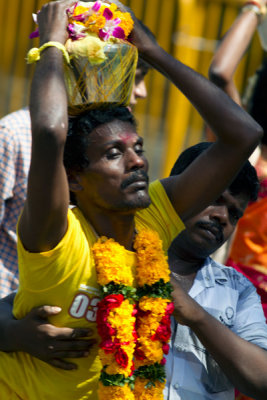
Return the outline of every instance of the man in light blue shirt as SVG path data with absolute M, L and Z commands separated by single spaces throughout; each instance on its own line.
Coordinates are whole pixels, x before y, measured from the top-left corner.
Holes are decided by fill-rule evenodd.
M 257 196 L 258 182 L 254 168 L 247 163 L 229 188 L 212 204 L 199 214 L 185 221 L 186 229 L 175 240 L 169 250 L 169 262 L 172 273 L 173 294 L 175 307 L 172 329 L 173 333 L 166 365 L 167 379 L 165 400 L 229 400 L 234 399 L 234 387 L 255 399 L 267 399 L 267 327 L 259 297 L 253 285 L 242 275 L 235 270 L 213 261 L 209 256 L 227 240 L 233 231 L 238 220 L 242 215 L 248 202 Z M 211 143 L 202 143 L 186 150 L 178 159 L 171 174 L 176 175 L 182 172 Z

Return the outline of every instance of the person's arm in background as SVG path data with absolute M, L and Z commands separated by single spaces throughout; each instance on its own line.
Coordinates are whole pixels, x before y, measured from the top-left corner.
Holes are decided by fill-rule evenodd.
M 234 81 L 234 77 L 237 67 L 244 56 L 253 38 L 259 24 L 262 20 L 266 10 L 267 0 L 258 0 L 252 4 L 248 2 L 244 4 L 239 15 L 224 36 L 214 54 L 209 70 L 209 79 L 228 94 L 237 104 L 242 105 L 241 98 Z M 212 256 L 218 261 L 224 263 L 226 260 L 232 238 Z M 250 159 L 253 165 L 256 163 L 265 147 L 261 145 L 255 150 Z M 216 138 L 211 129 L 207 126 L 206 131 L 206 139 L 213 142 Z
M 226 92 L 237 104 L 241 105 L 241 100 L 240 95 L 234 83 L 234 75 L 241 60 L 245 54 L 250 43 L 261 20 L 259 13 L 263 13 L 267 4 L 267 0 L 258 0 L 259 8 L 256 4 L 250 5 L 244 4 L 238 17 L 234 22 L 221 41 L 218 48 L 215 53 L 209 69 L 209 76 L 210 80 Z
M 0 300 L 0 351 L 10 352 L 17 351 L 24 351 L 56 367 L 67 370 L 76 369 L 76 364 L 65 360 L 67 358 L 75 358 L 86 357 L 90 351 L 91 346 L 95 344 L 95 340 L 89 339 L 92 333 L 90 329 L 84 328 L 55 327 L 48 322 L 48 318 L 61 312 L 60 308 L 51 306 L 42 306 L 34 309 L 22 319 L 18 320 L 13 317 L 12 310 L 15 293 L 13 293 Z

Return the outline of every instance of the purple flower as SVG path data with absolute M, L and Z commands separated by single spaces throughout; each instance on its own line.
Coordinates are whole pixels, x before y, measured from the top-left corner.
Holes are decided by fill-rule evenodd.
M 82 13 L 84 14 L 75 15 L 77 16 L 72 16 L 72 18 L 76 21 L 81 22 L 85 22 L 89 14 L 90 13 Z
M 125 33 L 123 29 L 120 27 L 118 26 L 114 28 L 112 32 L 112 35 L 116 38 L 121 39 L 125 39 Z
M 39 37 L 39 32 L 38 27 L 36 30 L 29 35 L 30 40 L 31 39 Z
M 106 7 L 103 13 L 104 18 L 105 17 L 107 21 L 110 21 L 112 19 L 113 15 L 112 11 L 107 7 L 107 9 Z
M 99 32 L 99 37 L 105 41 L 107 41 L 109 39 L 110 35 L 111 34 L 107 31 L 102 30 L 104 29 L 100 29 Z
M 96 1 L 92 7 L 92 10 L 96 12 L 98 12 L 101 7 L 102 3 L 101 5 L 101 1 Z
M 87 35 L 83 32 L 84 28 L 82 25 L 76 24 L 69 24 L 67 28 L 68 34 L 69 32 L 69 37 L 73 40 L 77 40 L 86 36 Z

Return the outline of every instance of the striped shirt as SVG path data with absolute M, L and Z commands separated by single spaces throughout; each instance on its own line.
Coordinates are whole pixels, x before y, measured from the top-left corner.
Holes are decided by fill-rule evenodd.
M 16 232 L 16 226 L 19 215 L 21 212 L 26 196 L 27 177 L 30 163 L 31 151 L 31 128 L 29 110 L 25 108 L 18 111 L 11 113 L 0 120 L 0 297 L 3 297 L 17 288 L 18 284 L 17 252 L 16 245 L 17 239 Z
M 203 308 L 240 337 L 267 350 L 267 327 L 260 299 L 253 285 L 241 274 L 232 268 L 220 264 L 208 257 L 203 266 L 198 272 L 193 285 L 189 293 Z M 234 400 L 234 387 L 224 374 L 218 365 L 189 327 L 180 325 L 173 320 L 172 325 L 173 336 L 170 344 L 171 346 L 166 365 L 167 381 L 164 400 Z

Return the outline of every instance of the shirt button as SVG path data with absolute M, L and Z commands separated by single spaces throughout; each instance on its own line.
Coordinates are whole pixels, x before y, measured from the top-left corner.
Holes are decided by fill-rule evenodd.
M 179 388 L 179 384 L 177 382 L 175 385 L 174 383 L 174 388 L 177 389 Z

